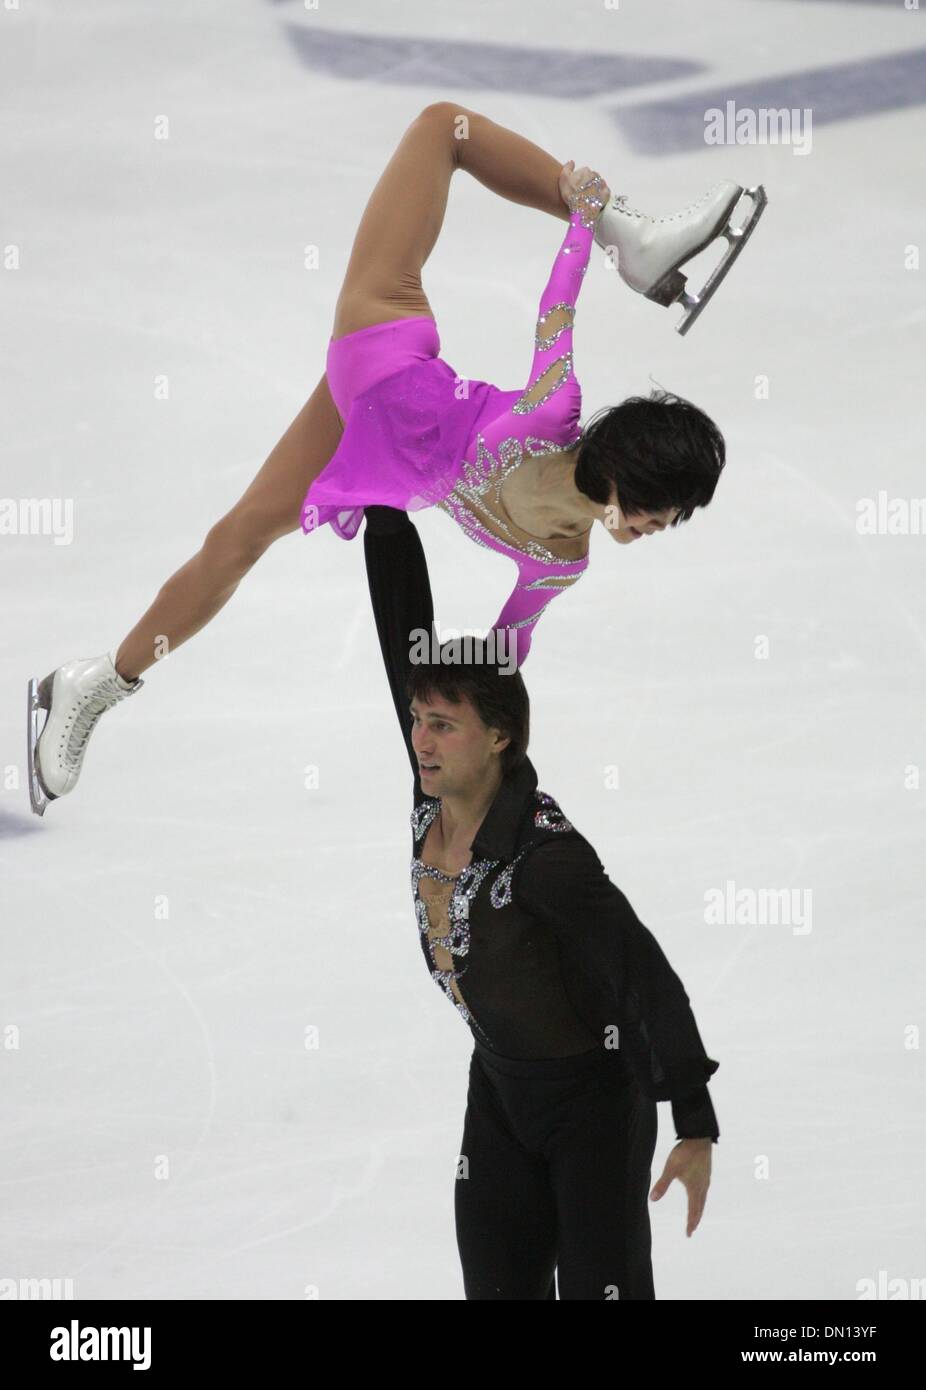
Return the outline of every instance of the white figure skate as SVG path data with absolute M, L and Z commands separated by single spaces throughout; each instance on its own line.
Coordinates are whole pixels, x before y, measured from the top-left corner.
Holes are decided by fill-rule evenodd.
M 111 653 L 95 658 L 70 661 L 38 682 L 30 679 L 28 690 L 28 759 L 30 796 L 33 812 L 43 815 L 48 802 L 70 792 L 79 778 L 87 742 L 102 713 L 144 685 L 142 678 L 127 682 L 116 670 Z M 48 712 L 40 735 L 38 731 L 38 715 L 41 708 Z
M 628 206 L 626 195 L 616 195 L 596 220 L 595 241 L 604 248 L 617 247 L 619 275 L 631 288 L 665 307 L 680 302 L 686 311 L 676 327 L 679 334 L 686 334 L 718 287 L 747 240 L 768 202 L 763 185 L 746 189 L 731 180 L 724 180 L 692 206 L 669 217 L 653 218 Z M 678 268 L 722 235 L 731 243 L 697 296 L 686 293 L 686 278 Z M 743 195 L 751 199 L 753 205 L 745 221 L 737 227 L 732 224 L 731 215 Z

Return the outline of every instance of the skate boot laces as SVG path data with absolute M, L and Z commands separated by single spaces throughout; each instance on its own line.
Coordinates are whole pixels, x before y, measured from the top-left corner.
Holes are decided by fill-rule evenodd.
M 718 183 L 694 203 L 674 214 L 661 217 L 655 217 L 630 206 L 628 200 L 628 195 L 624 194 L 615 195 L 610 205 L 613 210 L 618 211 L 630 217 L 646 220 L 657 225 L 666 224 L 682 218 L 695 211 L 711 198 L 722 185 Z
M 69 718 L 61 735 L 61 742 L 67 742 L 60 756 L 70 772 L 76 771 L 80 768 L 88 740 L 102 713 L 135 691 L 122 689 L 112 677 L 102 677 L 96 684 L 93 692 L 79 697 L 76 710 Z

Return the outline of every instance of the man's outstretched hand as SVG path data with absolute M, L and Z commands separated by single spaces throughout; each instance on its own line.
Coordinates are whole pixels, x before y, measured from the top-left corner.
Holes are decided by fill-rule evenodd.
M 699 1224 L 705 1205 L 710 1181 L 712 1158 L 712 1140 L 708 1138 L 681 1139 L 669 1153 L 662 1174 L 652 1189 L 650 1195 L 651 1200 L 659 1200 L 667 1190 L 673 1180 L 677 1179 L 685 1186 L 688 1196 L 688 1211 L 686 1235 L 690 1237 Z

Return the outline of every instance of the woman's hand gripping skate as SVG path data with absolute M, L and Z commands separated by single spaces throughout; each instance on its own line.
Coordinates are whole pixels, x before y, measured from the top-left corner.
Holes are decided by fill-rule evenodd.
M 562 169 L 559 176 L 559 191 L 570 212 L 574 212 L 578 208 L 583 209 L 583 222 L 586 227 L 593 227 L 603 208 L 607 206 L 611 197 L 611 191 L 601 175 L 586 166 L 576 169 L 572 159 Z

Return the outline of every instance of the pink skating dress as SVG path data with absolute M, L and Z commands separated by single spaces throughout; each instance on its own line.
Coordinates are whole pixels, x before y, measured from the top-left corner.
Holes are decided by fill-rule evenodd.
M 490 383 L 461 378 L 441 356 L 436 321 L 424 316 L 394 320 L 362 329 L 329 342 L 326 368 L 329 388 L 345 426 L 338 448 L 309 489 L 302 507 L 302 529 L 307 533 L 327 523 L 344 539 L 354 538 L 361 524 L 364 505 L 385 505 L 411 512 L 435 505 L 448 513 L 472 540 L 516 561 L 518 580 L 493 627 L 509 630 L 520 667 L 529 652 L 534 626 L 553 597 L 573 584 L 588 567 L 588 532 L 574 538 L 542 540 L 516 527 L 506 510 L 501 495 L 505 480 L 534 457 L 569 450 L 580 441 L 581 390 L 573 369 L 573 329 L 576 303 L 593 244 L 594 222 L 582 207 L 573 212 L 539 305 L 528 386 L 505 392 Z

